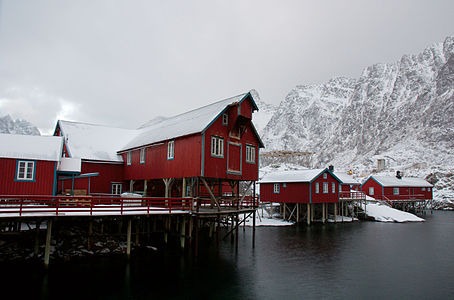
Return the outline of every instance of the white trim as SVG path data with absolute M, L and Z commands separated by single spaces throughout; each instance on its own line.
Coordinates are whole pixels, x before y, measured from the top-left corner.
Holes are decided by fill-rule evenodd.
M 131 164 L 132 158 L 131 160 L 132 155 L 131 151 L 128 151 L 126 154 L 126 163 L 129 167 Z
M 393 187 L 393 195 L 399 195 L 399 187 Z
M 122 194 L 122 183 L 111 183 L 111 194 L 114 195 L 118 195 Z
M 255 164 L 256 162 L 256 147 L 253 145 L 246 144 L 246 152 L 245 159 L 247 163 Z
M 317 181 L 315 184 L 315 193 L 318 194 L 319 194 L 319 184 Z
M 222 158 L 224 157 L 224 138 L 216 136 L 211 136 L 211 156 Z
M 369 195 L 372 196 L 374 195 L 374 187 L 369 187 Z
M 34 177 L 35 161 L 29 161 L 19 160 L 17 163 L 17 169 L 16 180 L 25 181 L 34 181 Z
M 280 188 L 279 183 L 274 183 L 273 189 L 273 193 L 278 194 L 280 193 Z
M 141 148 L 140 151 L 140 164 L 144 164 L 146 160 L 146 148 Z
M 171 160 L 174 159 L 175 149 L 175 141 L 173 140 L 168 142 L 167 156 L 167 160 Z
M 323 193 L 325 194 L 329 193 L 329 189 L 328 182 L 323 182 Z

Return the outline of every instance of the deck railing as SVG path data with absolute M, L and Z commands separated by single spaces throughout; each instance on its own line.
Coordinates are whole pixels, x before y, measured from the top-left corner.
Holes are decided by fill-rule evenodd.
M 189 197 L 181 198 L 160 198 L 152 197 L 140 198 L 105 196 L 44 196 L 38 195 L 34 196 L 16 195 L 0 195 L 0 217 L 27 216 L 51 215 L 60 216 L 67 215 L 127 215 L 161 213 L 181 213 L 193 211 L 194 207 L 194 199 Z
M 219 205 L 219 208 L 237 208 L 241 209 L 248 208 L 258 208 L 259 200 L 258 196 L 246 196 L 242 198 L 243 199 L 233 196 L 223 196 L 215 199 Z M 198 204 L 197 202 L 198 207 L 210 207 L 215 206 L 213 198 L 207 197 L 197 198 Z
M 339 199 L 342 200 L 351 200 L 355 201 L 360 200 L 366 200 L 366 195 L 363 193 L 359 191 L 350 191 L 346 192 L 340 192 L 339 195 Z

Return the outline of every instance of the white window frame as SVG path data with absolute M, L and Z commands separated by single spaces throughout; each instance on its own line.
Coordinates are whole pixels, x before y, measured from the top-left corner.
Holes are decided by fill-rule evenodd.
M 400 193 L 399 188 L 399 187 L 393 187 L 393 195 L 399 195 L 399 191 Z
M 140 164 L 144 164 L 146 160 L 146 148 L 141 148 L 140 151 Z
M 429 188 L 428 186 L 427 191 L 429 191 L 430 193 L 431 189 L 430 186 Z
M 280 188 L 279 183 L 274 183 L 273 189 L 273 193 L 278 194 L 280 193 Z
M 121 195 L 122 193 L 122 183 L 111 183 L 111 194 L 114 195 Z
M 226 113 L 225 112 L 222 116 L 222 125 L 227 126 L 228 124 L 228 114 Z
M 216 136 L 211 136 L 211 156 L 221 158 L 225 157 L 224 156 L 224 138 Z
M 323 182 L 323 193 L 325 194 L 329 193 L 329 189 L 328 182 Z
M 248 163 L 255 164 L 256 162 L 256 148 L 255 146 L 246 144 L 246 162 Z
M 339 183 L 339 193 L 342 192 L 342 184 Z
M 326 171 L 323 175 L 323 179 L 327 179 L 327 174 Z
M 372 196 L 374 195 L 374 187 L 369 187 L 369 195 Z
M 35 161 L 18 160 L 17 163 L 16 177 L 14 178 L 18 181 L 34 181 L 35 173 Z
M 175 151 L 175 141 L 173 140 L 168 142 L 167 153 L 167 160 L 172 160 L 174 159 Z
M 319 190 L 319 184 L 317 181 L 315 184 L 315 192 L 317 195 L 320 191 Z
M 427 189 L 424 187 L 422 187 L 421 190 L 424 191 Z
M 335 182 L 332 182 L 332 192 L 333 194 L 336 193 L 336 186 Z
M 126 154 L 126 163 L 129 167 L 131 164 L 132 158 L 131 158 L 132 156 L 132 152 L 130 151 L 129 150 Z
M 284 183 L 282 184 L 283 188 L 286 188 L 288 186 L 286 185 L 288 184 Z

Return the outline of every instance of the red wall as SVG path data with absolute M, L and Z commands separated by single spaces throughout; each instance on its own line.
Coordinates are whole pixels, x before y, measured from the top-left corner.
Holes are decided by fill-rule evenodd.
M 175 139 L 174 159 L 167 160 L 167 141 L 154 146 L 150 146 L 146 148 L 145 164 L 140 164 L 140 149 L 132 151 L 131 162 L 130 166 L 126 165 L 126 153 L 122 154 L 124 162 L 124 172 L 125 180 L 157 179 L 166 178 L 172 178 L 195 177 L 199 176 L 201 172 L 201 141 L 202 139 L 200 134 L 197 134 Z
M 320 176 L 311 183 L 306 182 L 294 183 L 286 183 L 287 187 L 283 188 L 283 183 L 279 183 L 280 187 L 280 194 L 274 194 L 274 183 L 265 183 L 260 184 L 260 200 L 264 202 L 301 203 L 326 203 L 334 203 L 339 201 L 339 182 L 330 173 L 325 171 L 327 174 L 327 179 L 323 179 L 323 175 Z M 328 193 L 324 194 L 323 191 L 323 182 L 328 182 Z M 319 194 L 315 193 L 315 183 L 319 182 Z M 335 182 L 335 193 L 332 193 L 332 183 Z M 308 191 L 310 187 L 311 192 Z
M 392 200 L 404 200 L 413 199 L 430 200 L 433 198 L 432 189 L 431 187 L 429 192 L 426 187 L 424 192 L 421 187 L 399 187 L 399 195 L 393 195 L 393 187 L 383 187 L 377 182 L 373 178 L 369 178 L 361 187 L 362 192 L 369 196 L 379 199 L 384 199 L 383 194 L 387 199 Z M 369 195 L 369 187 L 374 187 L 374 195 Z
M 56 162 L 52 161 L 28 160 L 29 161 L 35 161 L 35 182 L 15 181 L 17 160 L 23 160 L 21 159 L 16 159 L 0 158 L 0 195 L 53 195 L 54 177 L 56 165 Z
M 225 112 L 229 114 L 229 124 L 226 126 L 222 125 L 222 118 L 218 118 L 205 132 L 204 177 L 231 179 L 244 180 L 252 180 L 256 181 L 258 178 L 258 169 L 259 143 L 258 139 L 251 127 L 250 123 L 246 125 L 246 129 L 240 139 L 229 136 L 229 133 L 235 124 L 236 114 L 235 116 L 236 110 L 234 106 Z M 233 167 L 232 159 L 238 159 L 232 150 L 228 153 L 227 148 L 229 142 L 237 144 L 241 144 L 241 175 L 233 174 L 228 174 L 227 161 L 229 158 L 229 165 Z M 224 157 L 222 158 L 211 156 L 211 136 L 224 137 Z M 255 146 L 255 163 L 246 163 L 246 144 Z
M 111 194 L 111 183 L 119 183 L 124 182 L 123 175 L 123 164 L 105 163 L 82 161 L 81 170 L 81 174 L 94 173 L 100 173 L 96 176 L 90 177 L 90 193 L 102 193 Z M 74 189 L 82 190 L 86 190 L 88 195 L 89 185 L 89 180 L 86 176 L 85 178 L 76 178 L 74 182 Z M 67 189 L 71 189 L 72 182 L 71 178 L 66 180 L 59 180 L 57 188 L 57 191 L 64 191 Z M 129 191 L 129 184 L 123 183 L 123 191 Z M 69 177 L 64 175 L 61 177 Z

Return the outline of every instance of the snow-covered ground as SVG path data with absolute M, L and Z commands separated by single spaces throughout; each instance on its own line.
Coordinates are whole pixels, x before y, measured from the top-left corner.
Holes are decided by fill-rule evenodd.
M 269 204 L 264 206 L 257 209 L 255 224 L 257 226 L 290 226 L 295 224 L 294 222 L 284 221 L 279 215 L 279 214 L 274 213 L 272 219 L 269 212 Z M 252 226 L 253 224 L 252 217 L 251 217 L 246 220 L 245 226 Z
M 375 221 L 384 222 L 421 222 L 426 220 L 420 218 L 413 214 L 392 208 L 386 205 L 379 203 L 373 203 L 369 202 L 366 208 L 366 212 L 367 216 L 374 218 Z M 362 208 L 364 209 L 364 204 L 362 204 Z

